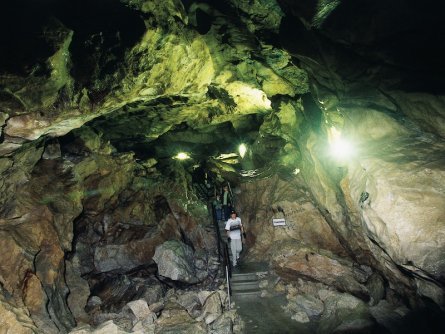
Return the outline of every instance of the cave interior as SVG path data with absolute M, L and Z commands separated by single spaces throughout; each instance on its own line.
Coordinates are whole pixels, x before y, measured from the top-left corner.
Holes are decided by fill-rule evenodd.
M 15 0 L 0 3 L 0 258 L 0 333 L 228 333 L 445 333 L 445 84 L 445 3 L 435 0 L 223 0 Z M 224 186 L 229 186 L 233 206 L 246 229 L 239 268 L 232 268 L 234 274 L 249 275 L 242 270 L 257 272 L 258 294 L 247 302 L 239 296 L 228 297 L 223 248 L 230 247 L 215 206 Z M 260 320 L 245 310 L 272 314 Z M 273 226 L 274 219 L 284 219 L 286 226 Z

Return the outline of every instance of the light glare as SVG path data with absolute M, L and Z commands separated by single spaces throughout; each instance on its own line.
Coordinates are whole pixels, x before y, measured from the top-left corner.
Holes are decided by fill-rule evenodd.
M 241 144 L 239 147 L 239 153 L 241 158 L 245 158 L 244 157 L 247 151 L 247 148 L 245 144 Z
M 353 151 L 353 149 L 352 145 L 348 142 L 341 138 L 337 138 L 332 144 L 331 142 L 331 153 L 335 156 L 333 157 L 342 158 L 346 158 L 352 155 Z
M 328 139 L 329 137 L 331 155 L 337 159 L 345 159 L 353 155 L 354 151 L 352 144 L 343 138 L 341 132 L 334 127 L 331 127 L 328 132 Z
M 187 153 L 183 152 L 179 152 L 174 158 L 179 160 L 183 160 L 190 159 L 190 155 Z

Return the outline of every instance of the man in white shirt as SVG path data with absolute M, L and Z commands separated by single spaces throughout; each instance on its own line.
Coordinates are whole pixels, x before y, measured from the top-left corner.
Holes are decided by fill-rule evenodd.
M 228 241 L 230 245 L 232 253 L 232 262 L 233 266 L 236 266 L 239 255 L 242 250 L 242 241 L 241 239 L 242 235 L 245 239 L 245 234 L 241 220 L 237 215 L 236 211 L 232 211 L 231 216 L 226 223 L 225 230 L 227 231 Z

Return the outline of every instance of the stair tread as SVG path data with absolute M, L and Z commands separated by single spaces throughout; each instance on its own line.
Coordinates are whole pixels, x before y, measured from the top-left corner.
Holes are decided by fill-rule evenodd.
M 248 293 L 257 291 L 261 291 L 262 290 L 258 287 L 245 288 L 245 287 L 240 288 L 238 287 L 232 287 L 232 292 L 244 292 Z
M 246 285 L 259 284 L 259 281 L 257 280 L 247 280 L 243 281 L 233 281 L 232 283 L 233 285 L 237 285 L 241 286 Z
M 257 280 L 235 280 L 231 282 L 233 283 L 231 284 L 236 285 L 244 285 L 255 284 L 259 284 L 259 281 Z
M 232 280 L 237 281 L 241 281 L 246 280 L 244 281 L 251 280 L 258 280 L 258 278 L 256 274 L 240 274 L 232 273 Z
M 232 295 L 235 296 L 240 296 L 238 297 L 245 296 L 253 296 L 260 297 L 261 295 L 261 291 L 259 290 L 257 291 L 251 291 L 247 292 L 243 291 L 232 291 Z
M 239 291 L 244 291 L 249 292 L 258 291 L 262 290 L 258 287 L 254 287 L 256 288 L 252 288 L 241 290 L 236 290 Z

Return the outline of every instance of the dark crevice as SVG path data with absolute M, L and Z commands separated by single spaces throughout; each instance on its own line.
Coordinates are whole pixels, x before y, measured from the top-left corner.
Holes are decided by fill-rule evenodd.
M 208 14 L 199 8 L 196 11 L 197 30 L 200 34 L 204 35 L 205 34 L 210 30 L 213 20 L 213 18 Z

